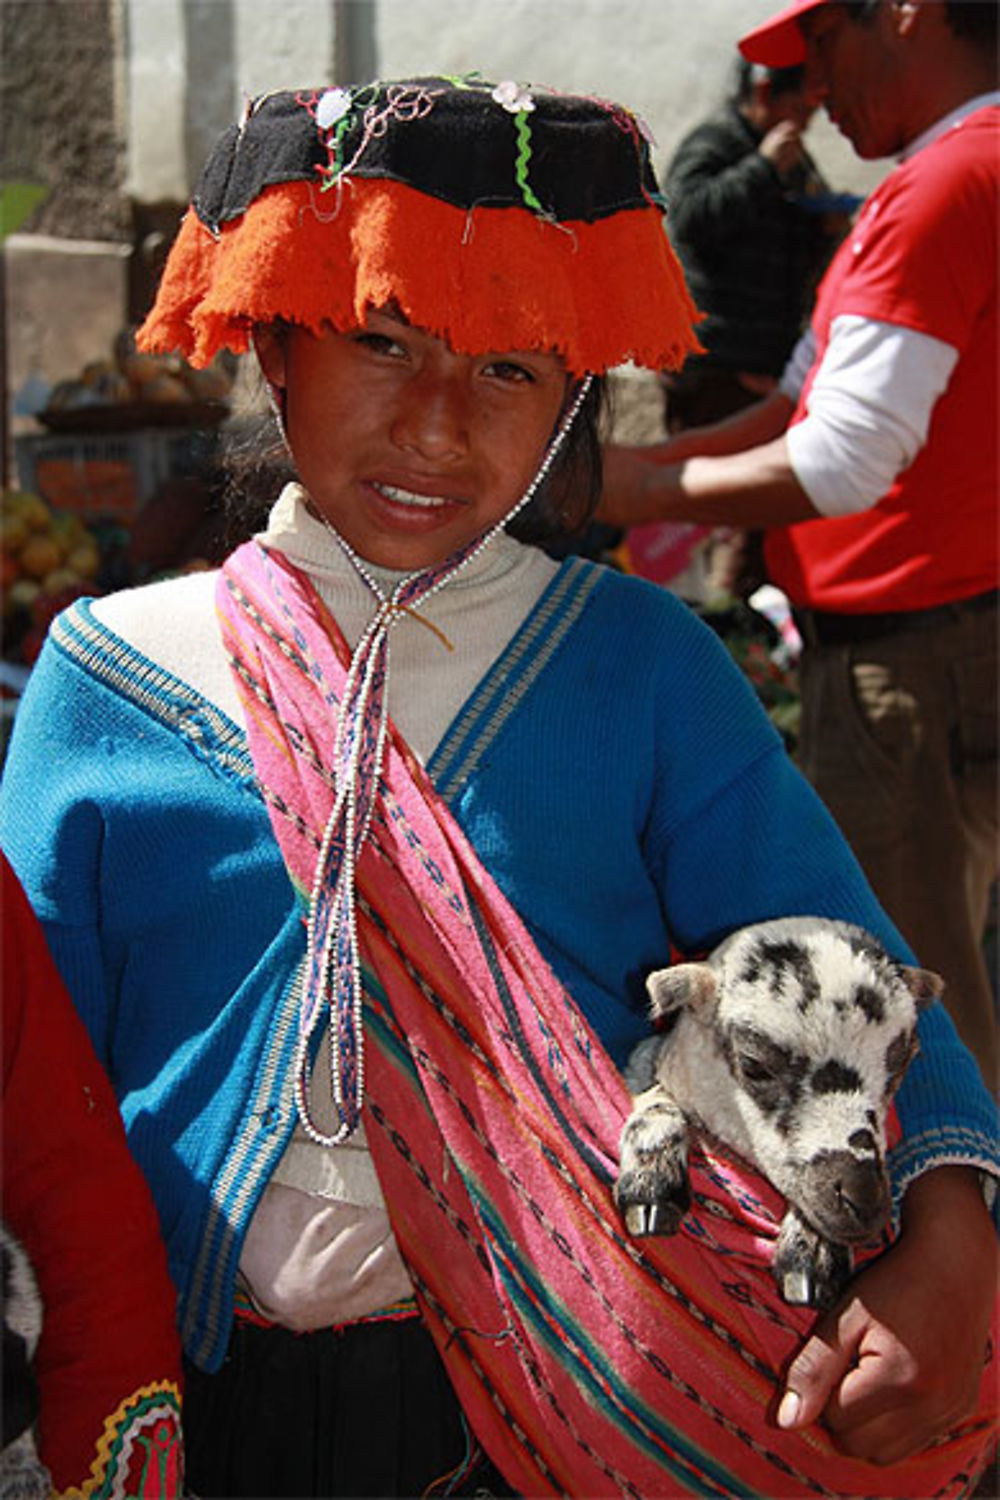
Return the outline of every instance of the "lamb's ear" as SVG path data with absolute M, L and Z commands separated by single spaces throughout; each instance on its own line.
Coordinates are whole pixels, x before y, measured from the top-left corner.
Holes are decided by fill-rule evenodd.
M 917 967 L 900 966 L 901 976 L 916 1001 L 918 1009 L 926 1008 L 943 993 L 945 986 L 943 978 L 935 972 Z
M 646 983 L 651 1002 L 651 1015 L 655 1019 L 685 1007 L 696 1009 L 715 999 L 717 982 L 715 974 L 708 964 L 701 963 L 681 963 L 665 969 L 652 972 L 648 977 Z

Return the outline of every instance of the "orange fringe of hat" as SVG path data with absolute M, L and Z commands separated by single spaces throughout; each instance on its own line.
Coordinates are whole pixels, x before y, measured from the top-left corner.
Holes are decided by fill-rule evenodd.
M 653 369 L 677 368 L 699 346 L 692 327 L 697 315 L 656 205 L 622 210 L 595 221 L 557 223 L 518 207 L 461 209 L 394 180 L 353 176 L 328 194 L 309 181 L 287 181 L 265 189 L 238 218 L 225 222 L 216 235 L 189 209 L 169 256 L 155 304 L 137 337 L 143 351 L 180 351 L 194 366 L 206 366 L 220 350 L 247 351 L 252 327 L 284 319 L 319 333 L 326 325 L 344 331 L 363 323 L 367 310 L 394 304 L 410 322 L 446 340 L 457 354 L 543 349 L 561 355 L 572 375 L 597 374 L 627 362 Z

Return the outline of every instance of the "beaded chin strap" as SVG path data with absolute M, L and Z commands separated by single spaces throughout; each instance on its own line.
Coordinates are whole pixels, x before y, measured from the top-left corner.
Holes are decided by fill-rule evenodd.
M 534 477 L 516 505 L 496 525 L 436 567 L 404 578 L 388 596 L 347 542 L 324 517 L 324 522 L 377 601 L 377 607 L 353 654 L 344 688 L 334 749 L 336 795 L 318 855 L 309 908 L 306 962 L 296 1063 L 296 1104 L 303 1129 L 312 1140 L 327 1147 L 340 1144 L 358 1128 L 364 1087 L 363 992 L 356 918 L 356 864 L 370 825 L 383 765 L 387 732 L 391 629 L 400 616 L 441 589 L 472 561 L 532 499 L 551 470 L 591 386 L 592 377 L 586 375 L 563 416 Z M 333 1134 L 324 1132 L 313 1118 L 309 1097 L 312 1043 L 325 1013 L 330 1020 L 330 1093 L 340 1124 Z

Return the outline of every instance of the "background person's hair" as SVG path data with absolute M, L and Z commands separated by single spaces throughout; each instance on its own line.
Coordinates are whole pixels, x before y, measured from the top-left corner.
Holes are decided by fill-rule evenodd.
M 999 0 L 941 0 L 944 6 L 947 21 L 953 33 L 967 41 L 996 61 L 1000 39 L 998 24 Z M 870 23 L 879 7 L 887 0 L 840 0 L 851 18 L 864 24 Z
M 801 92 L 805 85 L 805 64 L 781 68 L 768 68 L 739 57 L 734 65 L 730 97 L 732 102 L 738 105 L 748 102 L 752 96 L 755 84 L 763 78 L 769 83 L 772 99 L 793 92 Z
M 995 64 L 1000 44 L 1000 29 L 998 25 L 1000 6 L 997 0 L 944 0 L 947 19 L 953 32 L 989 54 Z

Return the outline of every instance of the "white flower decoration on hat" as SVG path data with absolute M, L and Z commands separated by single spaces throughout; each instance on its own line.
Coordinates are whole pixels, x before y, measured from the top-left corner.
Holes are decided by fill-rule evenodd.
M 327 130 L 333 126 L 351 110 L 352 98 L 349 90 L 342 88 L 332 88 L 323 93 L 317 104 L 315 118 L 320 129 Z
M 511 113 L 515 114 L 534 110 L 535 104 L 528 89 L 511 80 L 505 80 L 497 85 L 492 92 L 492 99 Z

